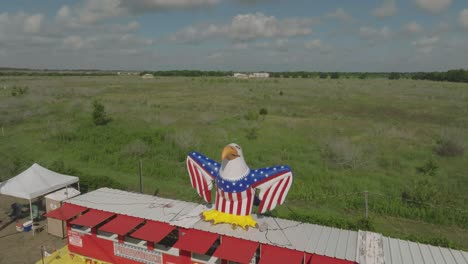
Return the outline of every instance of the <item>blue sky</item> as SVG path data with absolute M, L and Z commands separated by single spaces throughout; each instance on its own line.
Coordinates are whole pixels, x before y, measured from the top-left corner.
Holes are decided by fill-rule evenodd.
M 0 67 L 21 67 L 59 69 L 80 69 L 156 70 L 183 69 L 250 71 L 284 71 L 295 70 L 318 71 L 429 71 L 468 67 L 468 0 L 315 0 L 121 0 L 35 1 L 17 0 L 0 2 Z

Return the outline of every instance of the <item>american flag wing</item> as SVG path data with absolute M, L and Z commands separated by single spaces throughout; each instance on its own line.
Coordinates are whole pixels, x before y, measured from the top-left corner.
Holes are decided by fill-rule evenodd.
M 273 210 L 278 204 L 282 205 L 291 186 L 293 178 L 293 174 L 291 170 L 288 166 L 278 166 L 276 167 L 266 168 L 255 170 L 255 176 L 258 180 L 251 186 L 260 190 L 259 197 L 261 202 L 259 206 L 258 212 L 263 213 Z
M 197 152 L 191 152 L 187 157 L 186 163 L 190 178 L 192 187 L 197 190 L 197 192 L 206 202 L 211 203 L 211 190 L 213 186 L 213 181 L 218 175 L 220 164 L 213 160 Z

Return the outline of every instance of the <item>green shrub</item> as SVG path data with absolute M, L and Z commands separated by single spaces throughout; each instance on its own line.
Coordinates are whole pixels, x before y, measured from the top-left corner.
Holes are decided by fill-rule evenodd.
M 258 120 L 259 116 L 259 114 L 253 111 L 248 111 L 250 112 L 247 112 L 244 116 L 245 119 L 249 121 L 254 121 Z
M 96 100 L 94 101 L 93 102 L 93 111 L 92 115 L 93 121 L 96 126 L 103 125 L 105 125 L 111 121 L 112 120 L 108 117 L 106 111 L 105 113 L 105 108 L 103 104 L 100 101 Z
M 411 188 L 406 190 L 402 194 L 402 201 L 407 204 L 416 207 L 422 208 L 426 208 L 439 201 L 440 193 L 437 186 L 432 178 L 426 178 L 428 177 L 416 180 Z
M 420 173 L 425 174 L 423 175 L 435 176 L 439 167 L 434 159 L 429 159 L 425 164 L 421 166 L 416 168 L 416 170 Z
M 14 96 L 21 96 L 27 93 L 29 89 L 29 87 L 25 86 L 13 86 L 11 90 L 11 95 Z

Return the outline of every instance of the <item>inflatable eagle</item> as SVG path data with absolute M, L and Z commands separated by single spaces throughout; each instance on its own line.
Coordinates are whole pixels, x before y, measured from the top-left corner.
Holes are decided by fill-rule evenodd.
M 211 203 L 211 191 L 213 187 L 213 181 L 216 185 L 216 194 L 215 209 L 203 212 L 204 219 L 216 223 L 228 223 L 234 225 L 238 225 L 244 227 L 249 226 L 256 227 L 256 222 L 251 216 L 252 208 L 254 204 L 254 200 L 259 200 L 259 207 L 258 212 L 262 213 L 273 210 L 277 205 L 283 203 L 292 183 L 293 178 L 293 174 L 290 168 L 286 165 L 256 169 L 250 169 L 245 161 L 241 147 L 234 143 L 232 143 L 223 148 L 221 159 L 221 164 L 197 152 L 191 152 L 187 157 L 187 168 L 189 173 L 192 186 L 197 192 L 206 202 Z M 257 188 L 259 190 L 257 199 L 256 192 Z

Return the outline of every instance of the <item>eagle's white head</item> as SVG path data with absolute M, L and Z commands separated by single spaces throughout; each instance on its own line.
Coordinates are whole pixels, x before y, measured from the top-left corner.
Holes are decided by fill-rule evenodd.
M 232 180 L 238 180 L 242 178 L 249 173 L 250 170 L 244 159 L 241 147 L 234 143 L 232 143 L 224 147 L 221 157 L 222 161 L 221 165 L 220 174 L 221 178 Z

